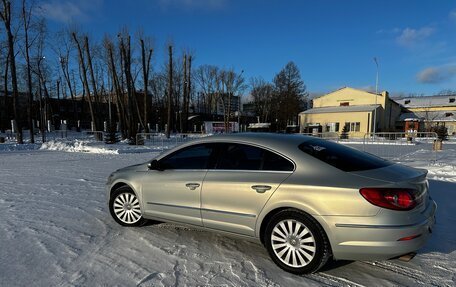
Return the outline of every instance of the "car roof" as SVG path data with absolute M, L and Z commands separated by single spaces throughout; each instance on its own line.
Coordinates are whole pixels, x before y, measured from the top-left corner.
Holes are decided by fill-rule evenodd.
M 297 147 L 303 142 L 315 139 L 315 137 L 306 136 L 297 134 L 288 134 L 266 133 L 232 133 L 228 134 L 219 134 L 193 140 L 176 148 L 179 149 L 183 147 L 201 143 L 238 143 L 249 144 L 271 149 L 284 155 L 291 157 L 298 151 Z

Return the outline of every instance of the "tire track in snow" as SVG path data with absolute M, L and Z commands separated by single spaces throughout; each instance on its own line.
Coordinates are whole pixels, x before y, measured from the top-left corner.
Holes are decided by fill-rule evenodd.
M 365 287 L 367 286 L 352 281 L 345 278 L 332 275 L 323 272 L 319 272 L 319 273 L 310 274 L 308 275 L 304 275 L 305 278 L 310 279 L 318 283 L 323 284 L 326 286 L 337 287 L 344 287 L 348 286 L 353 287 Z
M 433 278 L 432 274 L 427 274 L 419 270 L 399 265 L 386 261 L 360 261 L 360 263 L 366 264 L 371 266 L 391 272 L 405 277 L 411 280 L 416 284 L 420 286 L 429 286 L 442 287 L 442 283 Z

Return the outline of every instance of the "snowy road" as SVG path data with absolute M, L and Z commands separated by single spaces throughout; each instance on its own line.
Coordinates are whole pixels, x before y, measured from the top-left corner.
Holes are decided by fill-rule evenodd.
M 397 260 L 377 262 L 335 262 L 320 273 L 307 276 L 298 276 L 287 273 L 275 266 L 262 246 L 255 243 L 222 236 L 214 233 L 167 224 L 150 225 L 139 228 L 122 228 L 111 219 L 105 202 L 104 183 L 109 173 L 118 168 L 151 159 L 153 153 L 129 154 L 99 154 L 36 150 L 0 153 L 0 286 L 255 286 L 456 286 L 456 215 L 456 183 L 450 182 L 453 176 L 446 174 L 447 181 L 430 180 L 431 193 L 439 206 L 435 231 L 430 241 L 411 262 L 405 263 Z M 433 174 L 437 179 L 440 174 Z

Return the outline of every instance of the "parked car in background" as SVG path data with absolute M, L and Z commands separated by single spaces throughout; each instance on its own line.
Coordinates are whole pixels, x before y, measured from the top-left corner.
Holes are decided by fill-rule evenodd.
M 186 224 L 248 238 L 253 238 L 264 244 L 273 261 L 284 270 L 298 274 L 315 272 L 331 258 L 338 260 L 375 260 L 389 259 L 416 251 L 424 245 L 433 227 L 436 205 L 429 195 L 426 177 L 427 171 L 396 164 L 371 155 L 330 141 L 299 135 L 248 133 L 213 136 L 192 141 L 162 154 L 151 161 L 117 170 L 109 176 L 107 184 L 107 195 L 110 211 L 115 221 L 124 226 L 140 226 L 146 219 Z

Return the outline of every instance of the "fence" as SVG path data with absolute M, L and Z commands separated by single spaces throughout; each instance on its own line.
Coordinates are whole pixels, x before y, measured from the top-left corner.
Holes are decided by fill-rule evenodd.
M 363 138 L 362 150 L 374 154 L 380 157 L 396 161 L 409 161 L 418 159 L 435 162 L 436 160 L 436 155 L 435 144 L 438 137 L 436 133 L 432 132 L 400 133 L 390 133 L 383 132 L 379 133 L 366 133 Z
M 144 145 L 156 147 L 159 150 L 163 150 L 172 148 L 176 146 L 198 138 L 209 136 L 206 134 L 190 134 L 192 133 L 186 134 L 174 134 L 167 138 L 165 134 L 161 133 L 136 133 L 136 145 Z
M 311 136 L 320 138 L 328 140 L 339 141 L 340 139 L 340 137 L 338 133 L 336 132 L 325 132 L 323 133 L 300 133 L 303 135 Z
M 407 133 L 389 133 L 385 132 L 373 133 L 350 133 L 341 138 L 338 133 L 333 133 L 315 133 L 303 134 L 338 142 L 343 144 L 378 156 L 387 159 L 395 161 L 407 161 L 419 159 L 434 162 L 437 160 L 437 156 L 434 146 L 437 139 L 437 134 L 433 132 Z

